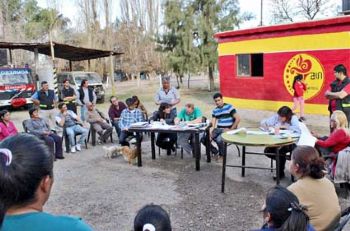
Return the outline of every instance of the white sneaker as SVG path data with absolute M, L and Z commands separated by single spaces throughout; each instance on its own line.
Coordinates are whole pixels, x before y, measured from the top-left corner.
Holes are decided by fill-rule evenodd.
M 77 144 L 75 147 L 77 151 L 81 151 L 81 144 Z
M 71 148 L 71 153 L 75 153 L 76 152 L 76 148 L 77 147 L 73 146 Z

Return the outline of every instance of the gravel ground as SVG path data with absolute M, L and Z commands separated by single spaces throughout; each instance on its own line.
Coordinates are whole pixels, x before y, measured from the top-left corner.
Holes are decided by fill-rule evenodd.
M 87 150 L 73 154 L 65 154 L 66 159 L 55 162 L 55 181 L 51 196 L 45 207 L 46 211 L 56 214 L 69 214 L 80 216 L 96 230 L 106 231 L 119 230 L 117 231 L 132 230 L 133 220 L 138 210 L 146 204 L 151 203 L 160 204 L 169 212 L 174 230 L 196 231 L 201 230 L 249 230 L 260 227 L 262 223 L 262 214 L 258 212 L 261 207 L 267 190 L 275 184 L 270 171 L 254 170 L 246 170 L 246 177 L 240 177 L 240 169 L 227 169 L 226 188 L 225 194 L 221 193 L 221 163 L 207 163 L 203 154 L 201 162 L 201 171 L 195 171 L 193 158 L 184 154 L 184 160 L 178 155 L 167 156 L 164 150 L 156 160 L 151 159 L 150 139 L 146 136 L 142 145 L 143 167 L 131 166 L 122 158 L 106 159 L 101 145 L 92 148 L 91 143 Z M 238 109 L 243 119 L 241 126 L 256 126 L 261 119 L 272 114 L 273 112 Z M 307 123 L 310 128 L 321 133 L 327 133 L 328 117 L 309 115 Z M 268 158 L 253 156 L 249 156 L 247 160 L 249 164 L 261 166 L 269 166 L 270 162 Z M 239 163 L 240 159 L 234 146 L 230 146 L 228 150 L 228 163 Z M 20 129 L 21 121 L 28 116 L 27 111 L 16 111 L 11 115 Z M 350 205 L 349 200 L 341 198 L 341 204 L 343 208 Z M 281 182 L 286 186 L 291 183 L 288 177 Z M 102 108 L 107 108 L 107 104 L 98 106 Z M 207 103 L 204 107 L 213 107 Z M 261 148 L 253 148 L 261 151 Z

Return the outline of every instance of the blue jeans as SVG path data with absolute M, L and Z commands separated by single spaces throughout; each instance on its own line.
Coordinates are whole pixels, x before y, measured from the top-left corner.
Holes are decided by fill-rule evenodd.
M 121 130 L 119 126 L 119 120 L 116 120 L 112 122 L 112 123 L 115 128 L 118 138 L 119 139 L 121 132 Z
M 79 141 L 80 144 L 84 144 L 85 141 L 88 135 L 88 129 L 81 127 L 83 126 L 77 125 L 73 125 L 75 126 L 68 127 L 66 128 L 66 132 L 68 136 L 70 145 L 73 146 L 75 146 L 75 134 L 81 134 Z
M 87 119 L 86 116 L 87 112 L 87 108 L 86 105 L 81 105 L 81 119 L 84 123 Z

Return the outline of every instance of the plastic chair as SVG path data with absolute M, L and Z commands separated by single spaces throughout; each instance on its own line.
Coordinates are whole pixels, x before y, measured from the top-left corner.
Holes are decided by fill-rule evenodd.
M 70 151 L 70 146 L 68 134 L 66 132 L 66 128 L 63 129 L 62 140 L 64 139 L 66 149 L 66 153 L 69 153 Z M 82 134 L 83 133 L 75 133 L 74 140 L 75 138 L 75 144 L 76 142 L 76 137 Z M 85 148 L 88 149 L 87 143 L 87 139 L 85 139 Z
M 339 231 L 343 230 L 343 229 L 349 221 L 350 219 L 350 207 L 346 208 L 346 209 L 342 211 L 340 220 L 334 231 Z

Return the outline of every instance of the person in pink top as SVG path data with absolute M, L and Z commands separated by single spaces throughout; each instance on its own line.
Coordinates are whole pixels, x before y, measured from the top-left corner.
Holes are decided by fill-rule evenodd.
M 304 100 L 303 95 L 307 88 L 306 84 L 301 80 L 303 80 L 303 76 L 299 74 L 300 75 L 295 76 L 293 84 L 294 93 L 293 98 L 294 105 L 292 109 L 294 113 L 294 111 L 298 108 L 299 105 L 300 109 L 300 119 L 301 121 L 305 121 L 304 112 Z
M 9 111 L 5 110 L 1 110 L 3 111 L 0 111 L 0 141 L 1 141 L 7 137 L 16 135 L 18 132 L 14 124 L 10 119 L 10 115 Z

